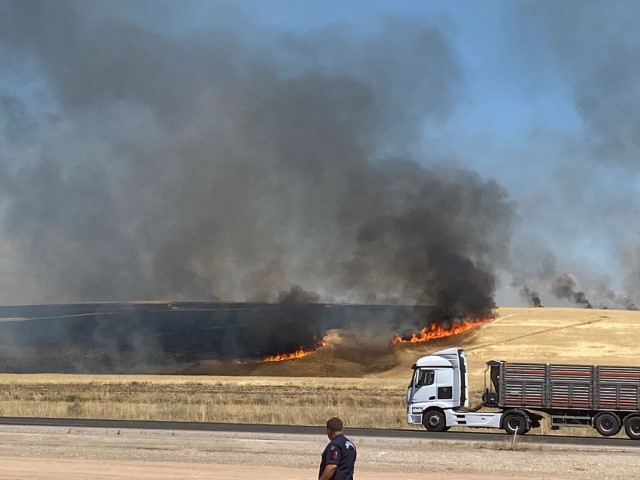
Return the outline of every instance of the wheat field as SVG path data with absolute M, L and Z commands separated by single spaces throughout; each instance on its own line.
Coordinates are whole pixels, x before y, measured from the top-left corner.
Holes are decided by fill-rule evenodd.
M 411 371 L 410 366 L 421 356 L 456 345 L 468 351 L 472 403 L 477 402 L 483 389 L 485 361 L 493 359 L 523 362 L 640 365 L 640 346 L 637 341 L 640 330 L 640 312 L 551 308 L 502 308 L 497 310 L 497 318 L 462 334 L 421 344 L 387 346 L 373 349 L 328 345 L 301 359 L 236 366 L 205 363 L 188 375 L 112 375 L 0 374 L 0 415 L 8 416 L 93 418 L 310 425 L 321 425 L 331 416 L 340 415 L 349 426 L 391 428 L 408 428 L 405 419 L 405 394 Z M 219 375 L 227 371 L 236 375 Z

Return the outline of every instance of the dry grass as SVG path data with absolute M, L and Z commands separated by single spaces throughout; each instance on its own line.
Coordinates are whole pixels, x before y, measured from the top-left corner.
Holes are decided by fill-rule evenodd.
M 59 375 L 46 375 L 46 381 L 29 375 L 1 375 L 0 380 L 0 412 L 7 416 L 68 417 L 188 421 L 316 425 L 324 423 L 329 416 L 340 415 L 350 426 L 404 427 L 404 390 L 390 381 L 367 381 L 363 379 L 338 379 L 330 381 L 317 379 L 226 379 L 166 377 L 104 377 Z
M 640 345 L 636 340 L 640 325 L 640 313 L 608 310 L 503 308 L 498 311 L 499 319 L 464 334 L 419 345 L 403 345 L 381 351 L 351 351 L 325 347 L 318 352 L 302 359 L 276 363 L 244 365 L 228 372 L 254 374 L 249 376 L 174 375 L 170 376 L 90 375 L 34 375 L 0 374 L 0 414 L 6 416 L 69 417 L 316 425 L 323 424 L 329 416 L 339 415 L 351 426 L 407 428 L 405 416 L 405 393 L 411 366 L 417 358 L 443 348 L 459 345 L 468 351 L 470 366 L 470 382 L 475 391 L 471 400 L 477 402 L 483 387 L 485 362 L 491 359 L 502 359 L 511 361 L 633 365 L 640 363 Z M 208 371 L 206 365 L 199 369 L 200 373 L 226 371 L 219 364 Z M 577 434 L 590 435 L 593 429 L 574 429 Z M 348 376 L 350 372 L 359 378 L 332 378 Z

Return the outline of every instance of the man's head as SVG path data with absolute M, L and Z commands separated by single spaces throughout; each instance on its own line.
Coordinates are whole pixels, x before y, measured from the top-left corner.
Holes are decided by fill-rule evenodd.
M 326 425 L 327 429 L 327 435 L 329 438 L 331 440 L 341 433 L 343 428 L 343 424 L 342 420 L 338 417 L 333 417 L 328 420 Z

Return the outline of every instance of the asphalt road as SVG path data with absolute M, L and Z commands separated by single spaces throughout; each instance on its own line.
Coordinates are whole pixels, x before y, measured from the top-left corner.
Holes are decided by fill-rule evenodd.
M 0 417 L 0 425 L 37 426 L 46 426 L 65 427 L 156 430 L 207 431 L 251 433 L 326 435 L 325 427 L 312 426 L 249 424 L 215 423 L 159 421 L 146 421 L 91 419 L 12 417 Z M 423 430 L 384 429 L 366 428 L 348 428 L 348 432 L 355 437 L 411 438 L 483 442 L 501 442 L 508 438 L 504 432 L 498 431 L 490 433 L 482 432 L 429 432 Z M 640 448 L 640 441 L 635 441 L 622 437 L 611 438 L 556 435 L 528 435 L 519 437 L 518 442 L 564 445 L 609 446 L 632 448 Z

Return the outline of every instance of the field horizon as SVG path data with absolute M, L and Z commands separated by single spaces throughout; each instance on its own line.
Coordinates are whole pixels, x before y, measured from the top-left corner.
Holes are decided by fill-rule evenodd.
M 445 348 L 460 347 L 467 351 L 471 384 L 481 376 L 488 360 L 501 360 L 517 362 L 548 363 L 634 365 L 640 364 L 640 346 L 633 340 L 640 328 L 640 311 L 577 308 L 501 307 L 495 310 L 495 319 L 479 324 L 462 333 L 421 343 L 403 343 L 392 345 L 372 345 L 358 342 L 353 332 L 329 332 L 327 345 L 301 358 L 276 362 L 255 361 L 230 365 L 214 361 L 204 361 L 199 365 L 176 373 L 194 375 L 288 376 L 378 378 L 409 377 L 412 364 L 419 358 Z
M 62 417 L 249 423 L 322 425 L 329 416 L 340 415 L 349 426 L 391 428 L 408 428 L 405 415 L 405 393 L 412 366 L 419 357 L 450 347 L 464 348 L 468 353 L 471 405 L 478 404 L 484 385 L 485 362 L 493 359 L 520 362 L 617 365 L 640 365 L 640 348 L 636 340 L 640 325 L 640 312 L 586 309 L 504 307 L 496 310 L 496 318 L 456 335 L 423 343 L 373 346 L 359 343 L 350 333 L 331 331 L 326 345 L 301 358 L 276 362 L 223 363 L 206 361 L 195 367 L 160 375 L 74 374 L 0 374 L 0 414 L 6 416 Z

